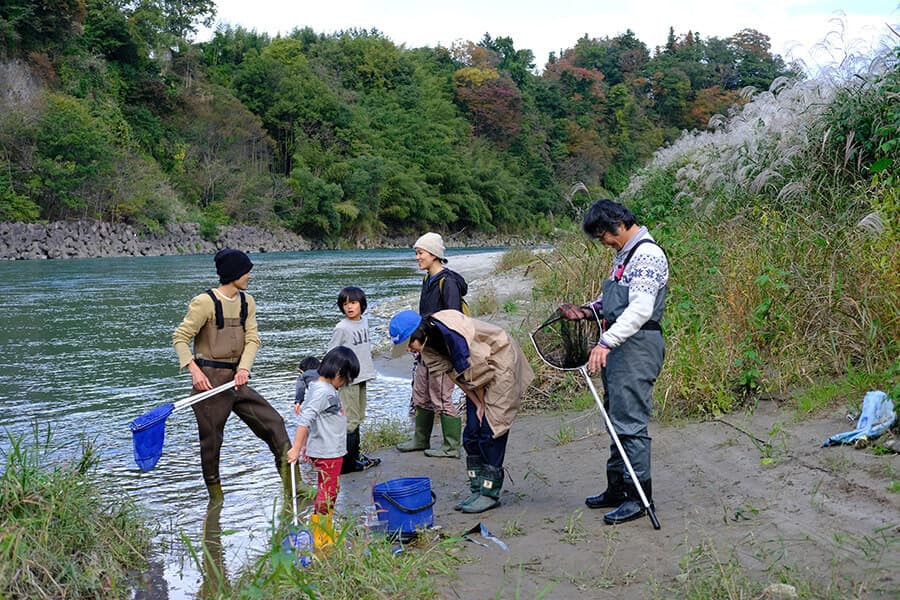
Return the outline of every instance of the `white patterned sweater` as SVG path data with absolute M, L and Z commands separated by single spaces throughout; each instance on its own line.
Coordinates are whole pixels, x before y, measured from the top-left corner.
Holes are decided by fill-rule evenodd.
M 619 346 L 640 329 L 652 316 L 657 295 L 667 284 L 669 276 L 668 260 L 659 245 L 646 243 L 639 246 L 626 266 L 618 285 L 628 286 L 628 306 L 609 329 L 601 337 L 600 341 L 611 349 Z M 621 266 L 633 246 L 643 239 L 653 240 L 646 227 L 642 226 L 621 250 L 616 253 L 610 273 L 611 278 Z M 602 301 L 602 296 L 597 301 Z

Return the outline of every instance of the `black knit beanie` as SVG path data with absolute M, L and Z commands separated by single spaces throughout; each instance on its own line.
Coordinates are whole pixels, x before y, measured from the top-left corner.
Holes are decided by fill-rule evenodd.
M 229 248 L 224 248 L 216 253 L 215 257 L 216 269 L 222 284 L 226 284 L 238 279 L 251 270 L 253 266 L 253 264 L 247 255 L 242 251 Z

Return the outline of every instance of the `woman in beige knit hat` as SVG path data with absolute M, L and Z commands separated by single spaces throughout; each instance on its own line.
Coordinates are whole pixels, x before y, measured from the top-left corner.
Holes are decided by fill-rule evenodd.
M 459 458 L 462 422 L 452 395 L 454 383 L 446 373 L 430 374 L 428 369 L 416 355 L 413 379 L 412 402 L 415 412 L 415 430 L 413 438 L 396 446 L 402 452 L 424 450 L 427 457 L 438 457 Z M 440 234 L 429 232 L 420 237 L 414 244 L 417 265 L 419 269 L 425 271 L 419 303 L 419 314 L 425 316 L 441 310 L 451 309 L 463 312 L 465 304 L 463 298 L 469 287 L 462 276 L 446 267 L 445 246 Z M 436 413 L 440 417 L 443 440 L 441 448 L 430 449 L 430 437 Z

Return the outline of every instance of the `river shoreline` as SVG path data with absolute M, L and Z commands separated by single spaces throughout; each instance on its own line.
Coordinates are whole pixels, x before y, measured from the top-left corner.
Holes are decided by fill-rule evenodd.
M 250 252 L 286 252 L 319 249 L 337 249 L 304 238 L 286 229 L 268 229 L 247 225 L 219 226 L 215 241 L 203 236 L 197 223 L 168 224 L 159 232 L 142 231 L 129 225 L 85 220 L 41 223 L 0 222 L 0 260 L 26 260 L 142 256 L 170 256 L 212 253 L 223 247 L 234 247 Z M 443 233 L 447 247 L 483 246 L 503 246 L 540 243 L 533 235 L 474 235 L 467 232 L 459 232 L 454 234 Z M 358 249 L 395 248 L 410 247 L 417 237 L 410 235 L 382 236 L 352 241 L 351 248 Z

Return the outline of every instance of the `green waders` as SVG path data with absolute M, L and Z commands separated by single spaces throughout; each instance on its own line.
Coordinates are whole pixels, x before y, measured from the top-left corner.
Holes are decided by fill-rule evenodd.
M 408 452 L 428 449 L 430 445 L 430 438 L 434 422 L 434 412 L 417 407 L 415 415 L 415 431 L 412 439 L 395 445 L 400 452 Z
M 477 455 L 469 455 L 466 457 L 467 467 L 467 474 L 470 484 L 470 496 L 453 506 L 454 510 L 462 510 L 464 506 L 475 500 L 480 496 L 481 484 L 481 478 L 483 463 L 482 458 Z
M 424 454 L 429 457 L 434 457 L 459 458 L 462 424 L 462 419 L 459 417 L 454 417 L 446 415 L 440 415 L 443 443 L 441 449 L 426 449 Z

